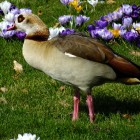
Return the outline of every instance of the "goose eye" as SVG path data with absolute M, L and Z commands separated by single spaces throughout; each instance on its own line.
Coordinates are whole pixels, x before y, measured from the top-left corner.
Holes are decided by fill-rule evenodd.
M 24 19 L 23 15 L 19 15 L 18 17 L 18 21 L 19 23 L 23 21 L 25 18 Z

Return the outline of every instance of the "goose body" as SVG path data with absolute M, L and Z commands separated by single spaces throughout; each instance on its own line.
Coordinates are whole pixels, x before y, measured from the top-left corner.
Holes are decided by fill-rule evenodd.
M 93 86 L 102 83 L 102 79 L 115 80 L 116 76 L 116 75 L 113 69 L 109 66 L 101 63 L 95 62 L 81 58 L 75 55 L 71 56 L 67 55 L 70 53 L 64 53 L 62 52 L 54 46 L 52 45 L 53 39 L 52 41 L 48 41 L 43 43 L 39 42 L 39 45 L 37 45 L 36 41 L 26 40 L 25 41 L 23 47 L 23 55 L 28 64 L 35 68 L 40 70 L 49 75 L 53 78 L 55 79 L 74 86 L 77 87 L 86 92 L 87 91 Z M 40 43 L 42 47 L 39 47 Z M 54 58 L 52 55 L 55 54 Z M 54 40 L 57 41 L 57 40 L 58 39 Z
M 33 67 L 42 71 L 50 76 L 55 79 L 71 85 L 75 88 L 74 103 L 73 120 L 78 119 L 78 115 L 80 96 L 80 90 L 84 91 L 87 95 L 87 103 L 89 111 L 90 121 L 93 122 L 94 118 L 94 114 L 93 99 L 91 95 L 91 90 L 93 86 L 99 85 L 109 80 L 115 81 L 118 77 L 133 78 L 140 78 L 140 68 L 128 60 L 116 54 L 110 49 L 95 39 L 85 36 L 79 34 L 75 34 L 63 36 L 58 36 L 50 40 L 48 40 L 49 35 L 49 31 L 45 24 L 41 20 L 39 17 L 33 14 L 25 14 L 25 13 L 18 16 L 15 22 L 16 27 L 25 31 L 27 35 L 24 41 L 23 48 L 23 55 L 27 63 Z

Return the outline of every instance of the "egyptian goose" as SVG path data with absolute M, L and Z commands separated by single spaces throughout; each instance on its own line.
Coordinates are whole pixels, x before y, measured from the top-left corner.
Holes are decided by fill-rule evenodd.
M 128 60 L 116 54 L 110 49 L 106 46 L 97 40 L 90 37 L 85 36 L 77 34 L 74 34 L 62 36 L 58 36 L 48 41 L 49 34 L 49 30 L 40 18 L 33 14 L 25 13 L 18 16 L 15 21 L 15 25 L 8 29 L 11 30 L 16 27 L 16 28 L 21 29 L 26 32 L 27 35 L 24 41 L 23 48 L 23 55 L 27 63 L 33 67 L 40 70 L 49 75 L 53 78 L 73 86 L 75 90 L 75 93 L 73 98 L 74 102 L 74 108 L 72 120 L 78 119 L 78 115 L 80 96 L 80 89 L 87 94 L 87 98 L 86 102 L 89 110 L 89 114 L 90 122 L 93 122 L 95 116 L 94 113 L 93 98 L 91 94 L 91 90 L 93 86 L 99 85 L 107 81 L 113 81 L 117 80 L 121 78 L 137 78 L 136 82 L 140 80 L 137 79 L 140 78 L 140 67 L 136 65 Z

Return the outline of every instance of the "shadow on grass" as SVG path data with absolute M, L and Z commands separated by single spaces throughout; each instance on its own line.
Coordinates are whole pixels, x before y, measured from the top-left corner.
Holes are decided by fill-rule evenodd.
M 136 114 L 140 113 L 140 101 L 136 99 L 129 99 L 127 98 L 123 100 L 116 99 L 116 98 L 112 96 L 102 95 L 104 94 L 99 94 L 94 97 L 94 103 L 95 113 L 99 113 L 103 114 L 107 116 L 111 113 L 115 113 L 113 114 L 120 113 L 125 113 Z M 82 103 L 81 105 L 80 103 L 80 110 L 84 112 L 87 112 L 88 114 L 88 110 L 86 105 Z

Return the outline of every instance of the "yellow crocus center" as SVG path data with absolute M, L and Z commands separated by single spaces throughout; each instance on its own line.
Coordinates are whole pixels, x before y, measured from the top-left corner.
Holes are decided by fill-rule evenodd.
M 116 30 L 118 29 L 114 30 L 109 30 L 113 35 L 113 36 L 117 38 L 117 36 L 118 38 L 120 34 L 120 30 Z

